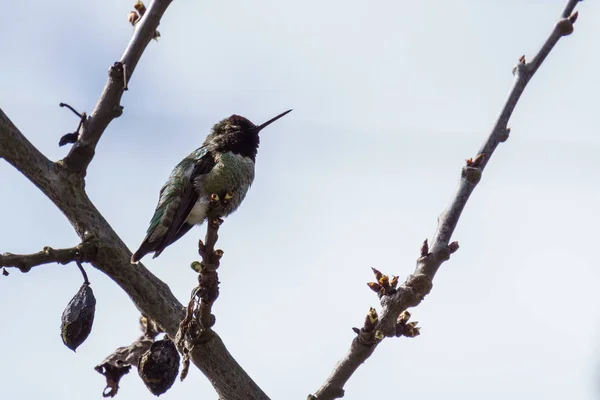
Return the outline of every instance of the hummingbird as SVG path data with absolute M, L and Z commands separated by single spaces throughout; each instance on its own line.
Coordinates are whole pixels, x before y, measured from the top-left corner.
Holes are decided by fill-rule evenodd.
M 159 256 L 166 248 L 184 235 L 195 225 L 200 225 L 208 218 L 215 219 L 228 216 L 239 207 L 254 179 L 256 157 L 259 145 L 259 131 L 293 110 L 288 110 L 257 126 L 243 116 L 232 115 L 215 124 L 202 145 L 182 160 L 173 170 L 168 180 L 161 188 L 158 203 L 148 229 L 147 234 L 139 248 L 131 257 L 131 263 L 136 263 L 148 253 L 154 252 L 153 258 Z

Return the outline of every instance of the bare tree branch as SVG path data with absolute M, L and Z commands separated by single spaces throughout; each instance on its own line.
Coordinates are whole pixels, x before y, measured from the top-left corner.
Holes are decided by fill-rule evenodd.
M 72 179 L 74 175 L 65 173 L 64 168 L 57 167 L 46 159 L 18 130 L 0 109 L 0 155 L 36 184 L 42 191 L 64 214 L 82 239 L 92 234 L 98 241 L 98 252 L 96 258 L 89 263 L 113 279 L 130 297 L 140 312 L 153 320 L 171 337 L 176 337 L 179 325 L 185 314 L 185 308 L 174 296 L 168 286 L 144 267 L 142 263 L 130 264 L 131 252 L 86 195 L 82 179 Z M 231 355 L 218 335 L 213 331 L 209 342 L 195 344 L 190 354 L 191 361 L 206 375 L 221 398 L 229 400 L 269 399 Z
M 54 249 L 48 246 L 44 247 L 42 251 L 31 254 L 19 254 L 5 253 L 0 255 L 0 267 L 12 267 L 17 268 L 24 273 L 28 272 L 34 267 L 50 263 L 58 263 L 65 265 L 74 261 L 83 262 L 89 262 L 95 257 L 97 249 L 96 244 L 91 241 L 84 241 L 84 242 L 72 248 L 60 249 Z
M 0 109 L 0 155 L 30 180 L 62 211 L 83 241 L 90 235 L 97 239 L 97 252 L 88 262 L 114 280 L 130 297 L 139 310 L 153 320 L 171 337 L 175 337 L 186 310 L 172 293 L 169 287 L 140 264 L 133 265 L 129 263 L 131 252 L 92 203 L 85 192 L 83 177 L 94 155 L 96 146 L 109 123 L 123 112 L 120 101 L 135 68 L 150 40 L 158 35 L 156 29 L 162 16 L 172 0 L 154 0 L 140 20 L 135 22 L 135 32 L 121 59 L 110 68 L 109 78 L 97 103 L 89 118 L 83 119 L 76 141 L 66 158 L 53 164 L 23 136 Z M 418 335 L 417 323 L 409 323 L 406 308 L 416 306 L 431 289 L 431 282 L 440 266 L 458 247 L 457 242 L 449 243 L 461 213 L 470 195 L 481 178 L 482 172 L 498 144 L 508 139 L 507 123 L 518 100 L 528 82 L 560 38 L 571 33 L 577 14 L 571 14 L 578 0 L 569 0 L 562 16 L 542 48 L 529 64 L 523 57 L 515 69 L 515 82 L 504 107 L 488 139 L 474 158 L 464 167 L 456 194 L 450 205 L 440 217 L 431 247 L 424 245 L 415 272 L 396 290 L 397 281 L 379 273 L 375 287 L 381 295 L 382 310 L 379 316 L 373 308 L 368 314 L 362 328 L 357 330 L 357 334 L 346 357 L 340 361 L 328 379 L 312 398 L 322 400 L 343 397 L 345 383 L 359 366 L 370 356 L 384 337 Z M 196 366 L 207 376 L 221 398 L 225 400 L 269 399 L 229 353 L 220 338 L 212 329 L 211 306 L 217 296 L 212 292 L 211 298 L 201 299 L 207 307 L 196 315 L 200 326 L 210 333 L 189 345 L 189 356 Z M 78 259 L 82 254 L 73 253 L 71 249 L 49 250 L 30 255 L 4 255 L 4 262 L 24 270 L 47 262 Z M 130 349 L 104 361 L 105 367 L 121 362 L 132 364 L 139 353 Z M 204 266 L 216 264 L 207 260 L 215 254 L 216 231 L 213 241 L 200 248 Z M 213 276 L 200 276 L 202 285 L 205 278 L 217 282 L 216 268 L 205 270 Z M 142 338 L 134 343 L 147 343 Z M 211 237 L 210 225 L 207 237 Z
M 79 138 L 69 153 L 62 161 L 68 170 L 75 172 L 79 175 L 84 176 L 88 166 L 94 156 L 96 146 L 109 123 L 122 114 L 123 108 L 120 104 L 120 100 L 141 57 L 149 42 L 155 37 L 156 31 L 162 17 L 172 0 L 154 0 L 145 11 L 140 21 L 136 22 L 133 36 L 120 60 L 109 69 L 109 78 L 97 103 L 89 117 L 81 126 Z
M 24 175 L 35 185 L 39 188 L 46 187 L 52 187 L 52 185 L 60 181 L 60 177 L 58 169 L 55 164 L 46 157 L 25 138 L 4 112 L 0 108 L 0 158 L 4 159 L 15 168 Z
M 82 240 L 89 235 L 97 238 L 98 248 L 97 256 L 89 263 L 110 277 L 128 294 L 141 313 L 152 319 L 171 337 L 175 337 L 185 313 L 182 304 L 176 299 L 167 285 L 156 277 L 141 264 L 130 265 L 131 252 L 86 195 L 83 178 L 86 170 L 94 155 L 96 145 L 108 124 L 121 113 L 120 99 L 124 89 L 149 41 L 157 35 L 156 28 L 171 0 L 154 0 L 136 26 L 134 34 L 120 62 L 112 67 L 109 79 L 93 112 L 82 126 L 79 138 L 66 158 L 56 163 L 50 161 L 29 142 L 0 108 L 0 155 L 31 181 L 61 210 Z M 196 343 L 190 353 L 191 360 L 208 378 L 221 398 L 229 400 L 269 399 L 229 353 L 219 336 L 213 330 L 210 339 L 203 343 Z
M 480 180 L 484 169 L 499 143 L 506 141 L 510 131 L 506 125 L 520 97 L 529 81 L 560 38 L 573 32 L 573 26 L 578 14 L 571 14 L 579 0 L 569 0 L 559 20 L 542 47 L 530 63 L 526 63 L 525 58 L 521 58 L 514 71 L 515 79 L 504 106 L 492 130 L 475 158 L 467 160 L 467 165 L 463 167 L 460 181 L 457 190 L 448 207 L 438 218 L 438 225 L 430 247 L 424 245 L 415 270 L 397 291 L 383 296 L 381 300 L 382 310 L 371 335 L 364 336 L 362 328 L 353 342 L 346 356 L 337 363 L 332 373 L 314 395 L 310 395 L 308 399 L 319 400 L 329 400 L 343 397 L 345 384 L 358 367 L 370 357 L 380 341 L 379 338 L 397 336 L 404 319 L 401 313 L 408 308 L 417 306 L 433 287 L 431 282 L 442 263 L 449 259 L 450 255 L 459 248 L 457 242 L 449 243 L 462 212 L 471 194 Z

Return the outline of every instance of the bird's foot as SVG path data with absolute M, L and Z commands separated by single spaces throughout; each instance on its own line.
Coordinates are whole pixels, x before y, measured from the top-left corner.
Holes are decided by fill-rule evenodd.
M 218 227 L 225 221 L 223 219 L 218 217 L 218 218 L 211 219 L 210 222 L 213 226 Z
M 234 192 L 227 192 L 224 196 L 222 200 L 222 203 L 225 205 L 230 202 L 228 201 L 233 198 Z

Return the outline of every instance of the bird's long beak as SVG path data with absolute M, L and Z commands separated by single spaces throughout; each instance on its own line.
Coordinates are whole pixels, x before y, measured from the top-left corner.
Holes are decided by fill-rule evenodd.
M 260 131 L 267 126 L 284 116 L 292 111 L 292 109 L 290 109 L 280 114 L 264 123 L 256 127 L 256 131 Z

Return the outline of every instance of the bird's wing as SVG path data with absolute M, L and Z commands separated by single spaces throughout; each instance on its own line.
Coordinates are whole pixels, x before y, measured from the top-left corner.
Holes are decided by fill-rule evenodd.
M 154 251 L 156 257 L 169 245 L 178 239 L 192 227 L 185 223 L 187 218 L 198 199 L 198 194 L 194 187 L 193 179 L 199 175 L 207 174 L 216 165 L 212 152 L 205 148 L 200 148 L 180 162 L 173 171 L 170 178 L 161 189 L 158 203 L 148 229 L 147 234 L 139 249 L 132 255 L 132 262 L 136 262 L 148 253 Z

